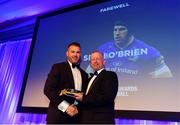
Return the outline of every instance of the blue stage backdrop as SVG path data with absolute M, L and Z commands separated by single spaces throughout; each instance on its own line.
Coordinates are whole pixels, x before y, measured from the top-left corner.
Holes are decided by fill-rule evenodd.
M 42 114 L 24 113 L 16 113 L 17 105 L 20 94 L 24 73 L 26 67 L 27 59 L 29 53 L 29 49 L 31 44 L 31 39 L 25 39 L 27 40 L 12 41 L 8 41 L 4 43 L 0 44 L 0 98 L 0 124 L 21 124 L 25 125 L 32 124 L 38 124 L 42 125 L 46 123 L 45 118 L 46 118 L 46 114 Z M 155 125 L 159 124 L 166 125 L 176 125 L 180 124 L 178 122 L 162 121 L 143 120 L 133 119 L 116 119 L 116 124 L 127 125 L 127 124 L 136 125 Z
M 180 11 L 179 0 L 149 0 L 151 1 L 143 0 L 139 1 L 127 0 L 112 0 L 114 1 L 91 2 L 40 16 L 37 20 L 29 58 L 23 85 L 18 111 L 22 111 L 27 112 L 31 111 L 38 112 L 42 111 L 47 108 L 49 101 L 43 93 L 43 88 L 48 74 L 51 68 L 52 64 L 66 60 L 65 52 L 66 52 L 66 45 L 73 41 L 79 42 L 82 47 L 82 58 L 81 67 L 88 72 L 93 72 L 89 64 L 90 55 L 91 51 L 97 49 L 103 52 L 106 60 L 106 69 L 114 71 L 118 74 L 119 83 L 118 92 L 115 102 L 116 117 L 122 117 L 152 119 L 180 120 L 179 116 L 180 114 L 180 60 Z M 122 34 L 126 34 L 127 32 L 126 44 L 122 43 Z M 120 29 L 121 35 L 116 33 L 117 23 L 122 28 Z

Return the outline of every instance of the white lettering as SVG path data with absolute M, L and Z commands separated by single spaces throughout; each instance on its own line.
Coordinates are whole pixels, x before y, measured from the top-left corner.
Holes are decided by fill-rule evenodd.
M 108 53 L 104 53 L 104 58 L 106 59 L 110 59 L 122 57 L 134 57 L 143 55 L 147 55 L 148 53 L 148 48 L 140 48 L 138 49 L 134 49 L 122 51 L 114 51 L 116 52 L 113 51 Z M 83 61 L 90 61 L 90 55 L 84 55 Z
M 100 13 L 111 11 L 118 9 L 125 8 L 125 7 L 129 7 L 130 5 L 130 4 L 126 2 L 127 3 L 122 3 L 117 5 L 111 6 L 105 8 L 101 8 L 100 11 Z

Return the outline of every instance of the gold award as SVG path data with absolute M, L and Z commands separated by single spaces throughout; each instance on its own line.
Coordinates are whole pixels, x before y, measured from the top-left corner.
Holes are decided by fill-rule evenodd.
M 64 95 L 72 97 L 74 97 L 74 94 L 80 93 L 78 94 L 83 94 L 83 92 L 73 89 L 64 89 L 62 90 L 61 91 L 59 95 L 60 96 Z

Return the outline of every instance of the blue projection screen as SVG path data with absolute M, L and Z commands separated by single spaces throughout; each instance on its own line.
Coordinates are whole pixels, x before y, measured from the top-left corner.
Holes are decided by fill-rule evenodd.
M 89 62 L 91 51 L 96 49 L 102 51 L 106 60 L 106 69 L 114 71 L 118 74 L 119 84 L 118 93 L 115 102 L 115 109 L 123 113 L 127 111 L 133 112 L 172 113 L 180 113 L 180 31 L 180 7 L 179 0 L 153 0 L 149 1 L 145 0 L 138 1 L 126 0 L 112 0 L 114 1 L 98 2 L 91 2 L 81 5 L 65 9 L 38 17 L 32 45 L 25 77 L 24 80 L 24 86 L 19 106 L 23 108 L 47 108 L 49 101 L 43 93 L 43 88 L 48 74 L 51 68 L 52 64 L 67 60 L 66 59 L 66 47 L 71 41 L 80 42 L 82 49 L 82 60 L 81 67 L 88 72 L 92 72 Z M 121 43 L 123 35 L 128 37 L 123 40 L 127 43 Z

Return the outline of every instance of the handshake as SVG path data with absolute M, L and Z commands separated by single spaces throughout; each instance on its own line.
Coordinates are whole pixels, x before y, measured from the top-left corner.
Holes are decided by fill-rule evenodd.
M 78 110 L 76 106 L 73 104 L 71 104 L 71 106 L 70 104 L 66 110 L 66 113 L 70 116 L 72 117 L 78 114 Z
M 82 101 L 83 95 L 84 94 L 80 91 L 72 89 L 63 89 L 59 95 L 60 96 L 64 95 L 72 97 L 79 101 Z M 78 110 L 75 104 L 71 104 L 71 106 L 70 104 L 66 110 L 66 113 L 70 116 L 72 117 L 78 114 Z

